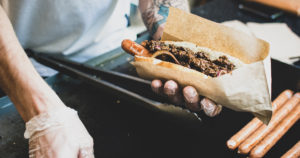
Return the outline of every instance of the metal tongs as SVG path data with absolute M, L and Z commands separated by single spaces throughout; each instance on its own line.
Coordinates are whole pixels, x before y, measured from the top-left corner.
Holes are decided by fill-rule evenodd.
M 147 108 L 158 112 L 162 112 L 178 118 L 190 121 L 201 121 L 197 114 L 189 111 L 188 109 L 184 109 L 180 107 L 165 103 L 162 103 L 163 101 L 162 97 L 160 97 L 152 92 L 150 86 L 151 82 L 137 77 L 117 72 L 104 70 L 87 65 L 87 64 L 75 62 L 65 58 L 63 56 L 51 55 L 42 53 L 38 53 L 31 51 L 27 51 L 28 55 L 32 57 L 42 64 L 46 65 L 62 73 L 81 80 L 98 87 L 114 95 L 118 96 L 122 99 L 129 101 L 138 105 L 142 105 Z

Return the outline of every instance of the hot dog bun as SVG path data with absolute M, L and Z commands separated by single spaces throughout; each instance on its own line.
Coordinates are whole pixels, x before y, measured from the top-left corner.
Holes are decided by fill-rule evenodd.
M 192 43 L 188 42 L 181 42 L 167 41 L 163 41 L 165 45 L 173 45 L 177 47 L 180 47 L 187 48 L 193 51 L 194 53 L 199 52 L 203 52 L 209 56 L 209 59 L 213 60 L 217 59 L 221 56 L 226 56 L 231 63 L 235 65 L 235 69 L 242 67 L 244 65 L 245 65 L 242 61 L 237 58 L 236 58 L 225 53 L 214 51 L 208 48 L 202 47 L 200 47 Z M 141 54 L 136 54 L 135 57 L 135 61 L 144 62 L 148 62 L 155 65 L 173 69 L 180 71 L 187 72 L 192 72 L 196 74 L 198 75 L 196 76 L 201 76 L 205 78 L 209 77 L 211 76 L 204 75 L 206 74 L 200 72 L 180 65 L 154 58 L 142 56 L 139 55 Z M 134 53 L 129 53 L 132 54 Z
M 225 53 L 221 52 L 214 51 L 208 48 L 204 47 L 196 46 L 198 45 L 188 42 L 180 42 L 168 41 L 164 41 L 165 44 L 168 45 L 172 44 L 178 47 L 188 48 L 192 50 L 194 52 L 203 52 L 207 54 L 211 60 L 213 60 L 217 59 L 221 56 L 226 56 L 229 60 L 232 63 L 238 68 L 242 67 L 244 64 L 241 60 Z
M 181 58 L 181 62 L 184 60 L 180 54 L 179 50 L 186 51 L 186 55 L 189 55 L 190 51 L 198 53 L 192 56 L 196 58 L 201 57 L 205 52 L 207 60 L 209 58 L 210 62 L 214 63 L 216 61 L 210 60 L 223 56 L 226 58 L 227 65 L 233 65 L 225 74 L 220 71 L 215 71 L 217 75 L 212 75 L 204 71 L 200 71 L 192 65 L 184 65 L 184 63 L 178 63 L 166 53 L 165 56 L 171 58 L 164 61 L 164 56 L 158 56 L 159 59 L 147 56 L 143 56 L 143 53 L 133 53 L 136 52 L 146 52 L 144 51 L 133 51 L 129 48 L 125 47 L 133 44 L 128 44 L 122 42 L 122 47 L 130 54 L 135 56 L 135 60 L 131 64 L 135 67 L 137 72 L 140 77 L 151 80 L 155 79 L 168 80 L 173 80 L 183 87 L 187 86 L 191 86 L 195 88 L 199 95 L 206 97 L 226 107 L 236 111 L 240 111 L 253 112 L 255 116 L 262 120 L 265 124 L 270 120 L 272 113 L 271 106 L 271 102 L 268 95 L 263 95 L 267 93 L 266 89 L 259 91 L 260 97 L 257 97 L 258 92 L 254 94 L 250 93 L 255 87 L 261 87 L 266 85 L 265 80 L 258 79 L 257 76 L 262 77 L 266 76 L 263 68 L 263 64 L 257 62 L 248 64 L 243 63 L 240 57 L 231 56 L 225 52 L 219 52 L 208 48 L 200 47 L 192 43 L 185 42 L 161 41 L 166 43 L 161 45 L 161 51 L 170 51 L 177 59 Z M 155 54 L 159 53 L 155 43 L 151 45 L 151 41 L 142 42 L 142 46 L 148 50 L 151 54 Z M 165 48 L 165 44 L 179 46 L 190 49 L 186 50 L 180 48 L 177 52 L 172 50 L 173 47 Z M 249 74 L 257 74 L 254 76 L 249 76 Z M 266 106 L 270 103 L 270 107 Z

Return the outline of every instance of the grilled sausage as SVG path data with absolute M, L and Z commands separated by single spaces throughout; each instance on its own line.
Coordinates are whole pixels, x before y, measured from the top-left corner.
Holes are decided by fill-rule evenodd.
M 297 144 L 296 144 L 288 151 L 282 156 L 280 157 L 283 158 L 299 158 L 300 156 L 300 142 L 299 140 Z
M 141 45 L 140 45 L 135 42 L 128 39 L 124 39 L 126 40 L 123 40 L 121 45 L 124 50 L 128 53 L 134 56 L 135 55 L 149 57 L 153 56 L 152 55 L 148 50 Z
M 264 125 L 264 124 L 260 127 L 259 127 L 257 131 L 256 131 L 241 144 L 238 149 L 238 153 L 246 154 L 257 144 L 269 133 L 273 130 L 280 121 L 291 112 L 296 105 L 300 102 L 300 92 L 298 92 L 281 108 L 274 114 L 268 126 Z
M 237 133 L 228 140 L 227 143 L 228 148 L 232 150 L 236 149 L 245 139 L 249 137 L 250 133 L 251 134 L 263 124 L 259 119 L 255 117 L 254 119 L 253 119 Z
M 298 104 L 274 129 L 271 133 L 270 133 L 258 144 L 255 147 L 250 153 L 250 157 L 253 158 L 259 158 L 264 156 L 276 143 L 299 119 L 300 117 L 300 104 Z
M 245 126 L 238 132 L 227 141 L 227 145 L 229 149 L 233 150 L 239 146 L 245 139 L 263 124 L 258 118 L 254 118 Z M 282 107 L 283 104 L 293 95 L 293 91 L 289 90 L 284 90 L 273 102 L 273 112 L 277 111 L 278 109 Z

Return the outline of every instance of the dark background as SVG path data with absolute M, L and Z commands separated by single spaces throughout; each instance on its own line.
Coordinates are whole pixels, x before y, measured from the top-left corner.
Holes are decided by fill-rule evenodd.
M 135 104 L 118 98 L 118 96 L 108 94 L 105 92 L 90 85 L 63 75 L 59 75 L 47 79 L 47 81 L 67 105 L 77 110 L 83 122 L 94 139 L 95 145 L 95 153 L 96 157 L 112 158 L 117 157 L 207 157 L 245 157 L 227 149 L 226 142 L 232 135 L 244 126 L 247 122 L 253 118 L 252 114 L 235 112 L 224 108 L 221 114 L 215 118 L 209 118 L 200 113 L 202 119 L 202 123 L 192 123 L 177 120 L 155 113 Z M 27 140 L 23 139 L 24 124 L 14 107 L 6 97 L 0 99 L 0 158 L 28 157 L 28 149 Z M 236 19 L 245 22 L 274 22 L 269 20 L 252 15 L 248 13 L 242 12 L 237 9 L 238 1 L 228 0 L 212 0 L 205 4 L 192 9 L 192 13 L 196 14 L 214 21 L 219 22 Z M 299 71 L 294 67 L 272 60 L 272 76 L 273 80 L 272 87 L 273 99 L 281 91 L 288 88 L 296 90 L 297 84 L 299 80 Z M 268 153 L 265 157 L 278 157 L 284 153 L 296 143 L 300 138 L 299 121 Z M 296 33 L 300 36 L 300 19 L 292 15 L 287 14 L 275 21 L 276 22 L 285 22 Z

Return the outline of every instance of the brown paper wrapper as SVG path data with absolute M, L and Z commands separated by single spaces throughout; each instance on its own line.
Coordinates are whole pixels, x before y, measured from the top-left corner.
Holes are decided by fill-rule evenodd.
M 176 81 L 180 84 L 184 86 L 190 85 L 195 87 L 199 93 L 199 94 L 211 99 L 220 104 L 228 108 L 238 111 L 251 112 L 261 120 L 267 124 L 271 118 L 272 114 L 272 110 L 266 69 L 270 69 L 269 62 L 270 64 L 269 51 L 269 44 L 262 40 L 239 31 L 217 23 L 208 20 L 192 14 L 190 14 L 175 8 L 170 8 L 162 39 L 166 41 L 186 41 L 194 43 L 202 47 L 207 47 L 215 51 L 226 53 L 237 58 L 247 64 L 240 68 L 235 70 L 230 74 L 223 75 L 217 78 L 205 77 L 200 73 L 196 73 L 193 71 L 179 71 L 147 62 L 137 61 L 131 63 L 136 67 L 138 74 L 142 77 L 149 79 L 153 79 L 157 78 L 170 80 L 171 79 Z

